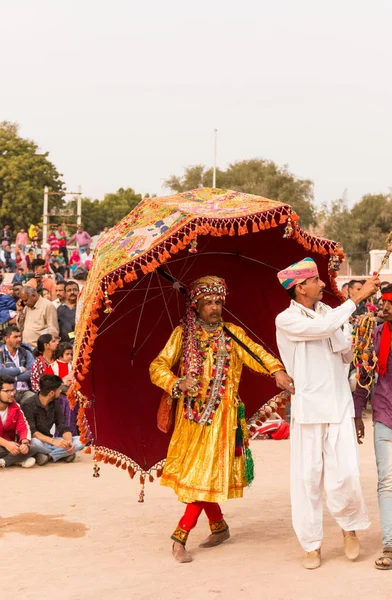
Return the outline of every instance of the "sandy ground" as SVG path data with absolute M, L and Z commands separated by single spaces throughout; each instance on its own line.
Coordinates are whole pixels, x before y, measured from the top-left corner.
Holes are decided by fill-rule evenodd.
M 189 548 L 194 558 L 193 563 L 180 565 L 171 558 L 169 537 L 183 511 L 173 493 L 155 482 L 147 486 L 145 504 L 138 504 L 139 483 L 130 480 L 127 474 L 109 465 L 102 465 L 100 479 L 93 479 L 91 456 L 83 455 L 73 464 L 53 464 L 26 470 L 11 468 L 0 472 L 1 494 L 0 542 L 1 556 L 0 596 L 2 600 L 112 600 L 145 599 L 180 600 L 284 599 L 319 600 L 335 598 L 380 600 L 392 598 L 392 572 L 377 571 L 373 565 L 381 547 L 377 501 L 375 464 L 369 424 L 367 440 L 360 450 L 364 491 L 372 521 L 371 528 L 361 534 L 362 552 L 360 559 L 352 564 L 343 557 L 341 534 L 336 524 L 326 512 L 322 567 L 316 571 L 305 571 L 301 565 L 302 552 L 291 528 L 289 497 L 289 441 L 259 441 L 253 443 L 257 472 L 256 480 L 243 499 L 229 501 L 224 508 L 225 516 L 231 527 L 232 539 L 215 549 L 199 549 L 198 544 L 209 532 L 204 515 L 190 537 Z

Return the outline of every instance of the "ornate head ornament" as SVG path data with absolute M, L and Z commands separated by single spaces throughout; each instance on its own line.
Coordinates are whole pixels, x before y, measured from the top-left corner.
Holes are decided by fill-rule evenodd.
M 198 301 L 203 298 L 208 299 L 213 296 L 220 299 L 221 299 L 224 304 L 227 293 L 227 286 L 224 279 L 214 276 L 204 276 L 191 283 L 188 294 L 191 307 L 196 308 Z

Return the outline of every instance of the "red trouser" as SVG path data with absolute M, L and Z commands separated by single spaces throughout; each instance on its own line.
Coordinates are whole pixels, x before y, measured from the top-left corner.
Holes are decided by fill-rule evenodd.
M 207 502 L 195 502 L 193 503 L 187 504 L 185 512 L 178 525 L 182 529 L 186 531 L 191 531 L 196 525 L 201 512 L 204 510 L 210 522 L 217 522 L 223 520 L 223 515 L 219 505 L 220 504 Z

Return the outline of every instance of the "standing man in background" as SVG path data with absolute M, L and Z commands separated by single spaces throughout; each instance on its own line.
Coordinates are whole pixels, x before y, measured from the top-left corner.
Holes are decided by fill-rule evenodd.
M 82 255 L 90 246 L 92 239 L 88 232 L 84 230 L 82 225 L 78 225 L 76 233 L 69 239 L 68 244 L 75 240 L 78 246 L 80 255 Z
M 375 561 L 376 568 L 382 570 L 392 570 L 392 564 L 392 346 L 392 284 L 383 287 L 382 294 L 382 317 L 384 322 L 377 327 L 374 332 L 374 345 L 376 354 L 378 358 L 378 377 L 372 400 L 372 404 L 374 428 L 374 444 L 378 475 L 378 498 L 382 533 L 383 551 L 382 556 Z M 361 385 L 357 385 L 354 395 L 355 413 L 355 421 L 358 443 L 362 445 L 362 440 L 365 434 L 365 429 L 362 417 L 368 397 L 368 389 L 369 381 L 368 374 L 363 369 L 360 380 Z

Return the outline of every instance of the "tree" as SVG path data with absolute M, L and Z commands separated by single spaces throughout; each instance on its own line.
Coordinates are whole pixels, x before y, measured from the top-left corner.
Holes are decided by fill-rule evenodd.
M 385 248 L 385 240 L 391 229 L 392 219 L 392 194 L 385 195 L 381 194 L 375 195 L 367 194 L 349 210 L 343 200 L 338 200 L 332 203 L 330 207 L 324 206 L 322 214 L 325 220 L 323 230 L 325 236 L 340 242 L 347 255 L 353 273 L 365 273 L 370 250 Z
M 301 224 L 305 229 L 316 224 L 316 214 L 313 195 L 313 183 L 309 180 L 299 179 L 289 172 L 287 166 L 279 167 L 274 162 L 261 159 L 252 159 L 237 162 L 230 164 L 226 171 L 217 170 L 217 186 L 224 189 L 230 189 L 257 195 L 290 204 L 301 218 Z M 202 165 L 186 167 L 183 177 L 171 176 L 164 184 L 173 191 L 181 192 L 202 187 L 210 187 L 212 180 L 212 169 L 207 169 Z
M 48 153 L 40 153 L 38 146 L 32 141 L 19 137 L 17 124 L 4 121 L 0 125 L 0 221 L 2 225 L 9 224 L 14 233 L 23 226 L 26 230 L 30 223 L 42 223 L 43 201 L 44 186 L 48 186 L 51 191 L 62 193 L 64 184 L 61 180 L 61 176 L 53 165 L 48 159 Z M 51 207 L 61 207 L 65 204 L 62 195 L 51 196 Z
M 133 189 L 129 188 L 125 189 L 121 188 L 115 193 L 106 194 L 103 200 L 93 200 L 86 198 L 82 198 L 82 216 L 83 226 L 91 235 L 95 235 L 101 232 L 105 226 L 111 227 L 131 212 L 142 199 L 141 195 L 135 193 Z M 76 211 L 76 201 L 72 200 L 68 206 Z

